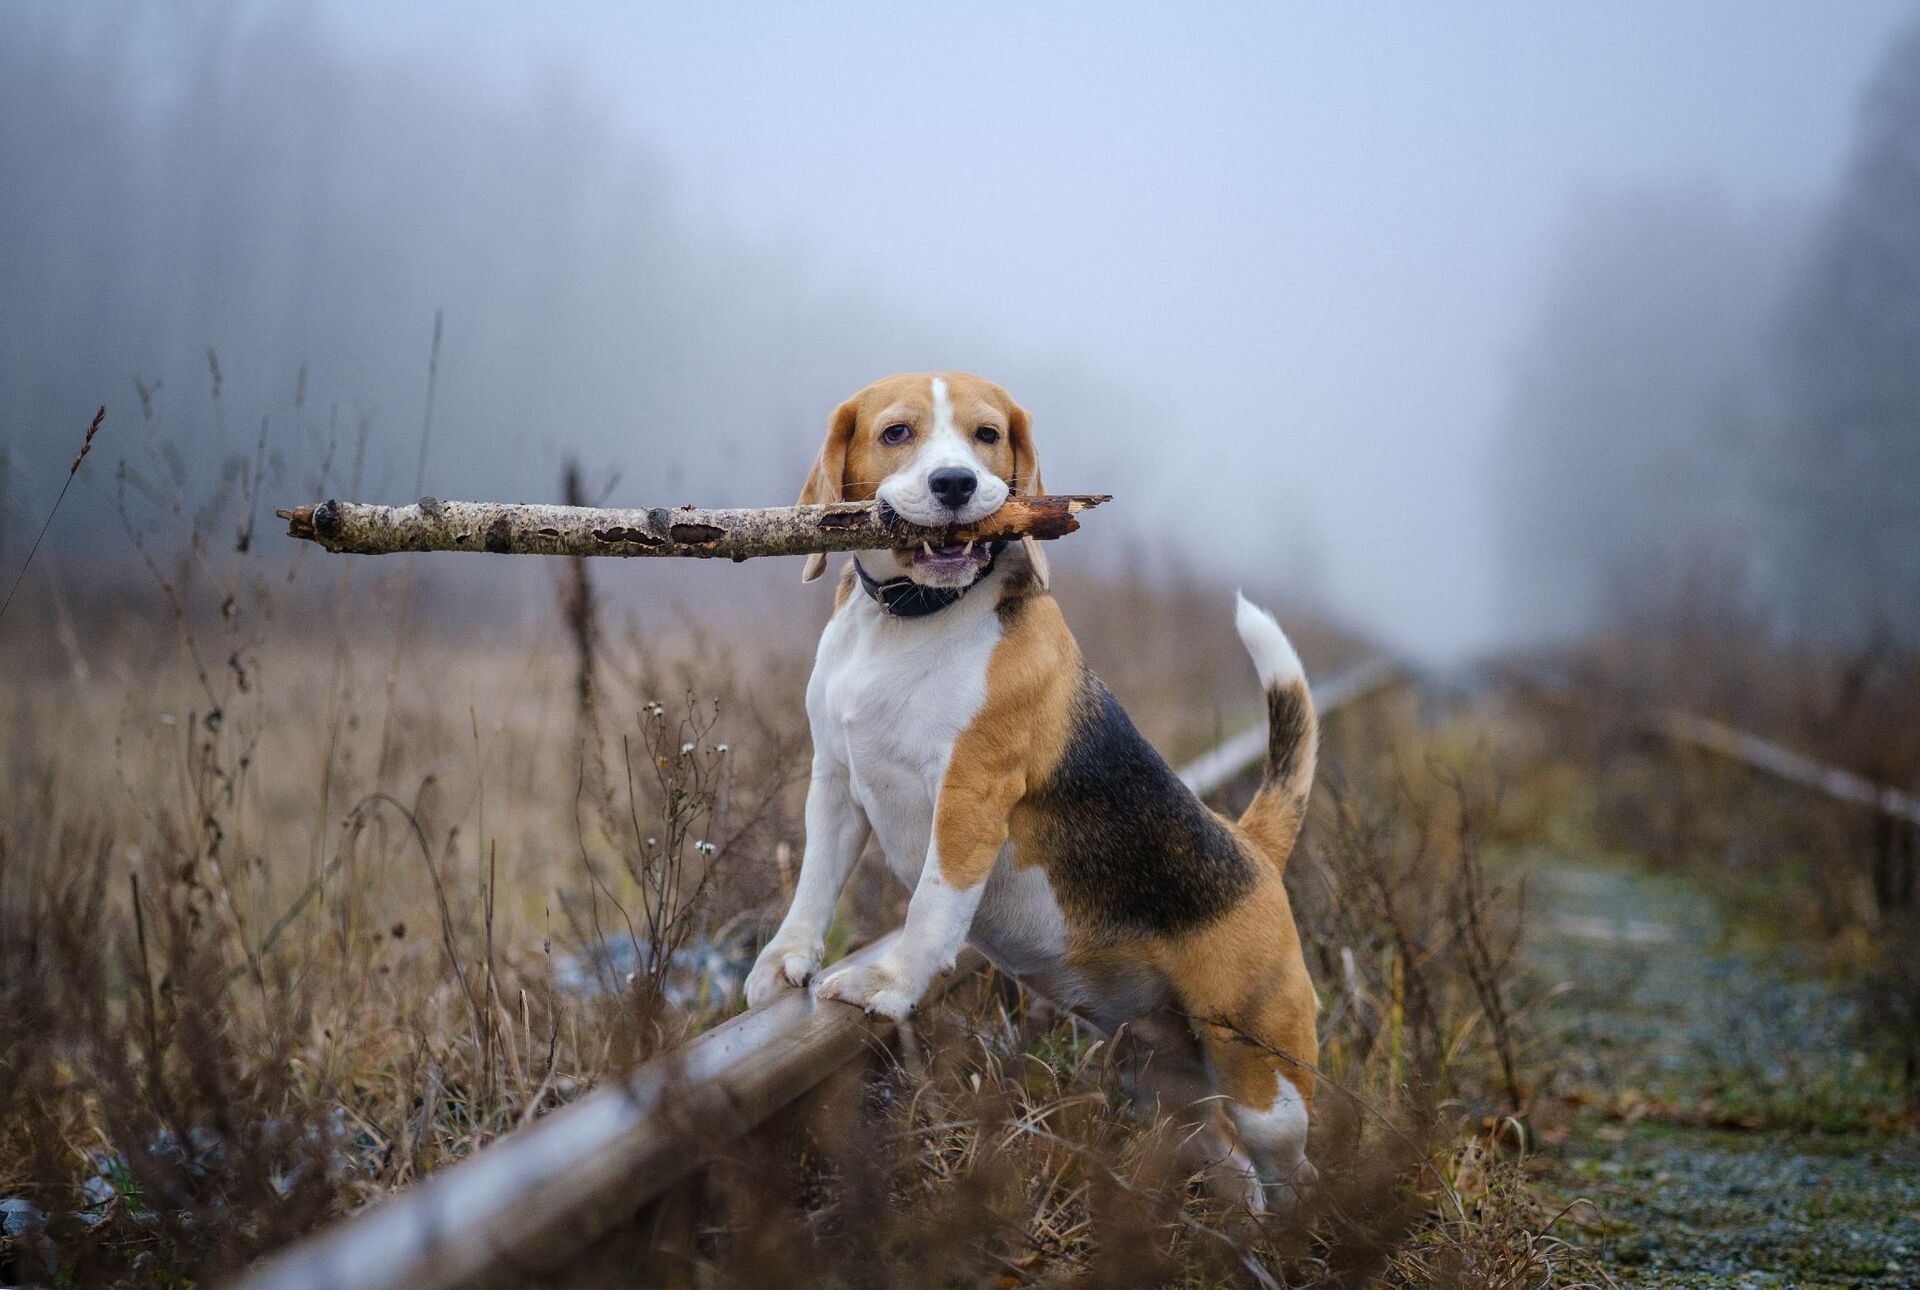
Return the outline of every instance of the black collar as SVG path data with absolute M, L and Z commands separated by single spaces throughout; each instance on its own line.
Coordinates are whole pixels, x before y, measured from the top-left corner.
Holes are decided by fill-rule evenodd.
M 882 582 L 875 579 L 865 570 L 856 555 L 853 565 L 861 586 L 887 616 L 899 618 L 913 618 L 929 615 L 956 602 L 992 573 L 1006 541 L 995 541 L 989 548 L 989 559 L 979 570 L 972 582 L 962 587 L 933 587 L 918 583 L 905 575 Z

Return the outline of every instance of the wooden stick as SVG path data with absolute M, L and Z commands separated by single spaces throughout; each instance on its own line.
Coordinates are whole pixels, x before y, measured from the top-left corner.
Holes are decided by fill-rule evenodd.
M 924 542 L 937 546 L 1025 537 L 1056 539 L 1079 528 L 1078 513 L 1111 499 L 1109 495 L 1012 496 L 993 514 L 975 525 L 929 528 L 907 523 L 881 502 L 861 502 L 756 509 L 620 508 L 448 501 L 426 498 L 407 506 L 385 506 L 333 500 L 274 513 L 288 522 L 290 536 L 312 540 L 336 553 L 375 554 L 428 551 L 483 551 L 491 553 L 579 556 L 662 556 L 731 559 L 879 549 L 910 549 Z

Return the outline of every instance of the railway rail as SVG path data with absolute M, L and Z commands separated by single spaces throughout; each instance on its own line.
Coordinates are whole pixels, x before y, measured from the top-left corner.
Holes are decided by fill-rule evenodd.
M 1856 772 L 1817 761 L 1763 738 L 1710 719 L 1678 711 L 1664 711 L 1649 718 L 1645 727 L 1652 733 L 1677 744 L 1709 752 L 1838 801 L 1873 810 L 1913 826 L 1920 826 L 1920 796 L 1874 782 Z

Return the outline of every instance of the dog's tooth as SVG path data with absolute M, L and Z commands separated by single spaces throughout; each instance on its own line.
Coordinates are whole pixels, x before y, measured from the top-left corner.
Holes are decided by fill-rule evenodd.
M 922 546 L 924 552 L 928 558 L 934 558 L 935 554 L 928 540 L 923 540 Z
M 974 541 L 970 539 L 965 545 L 963 555 L 969 557 L 971 556 L 974 544 Z

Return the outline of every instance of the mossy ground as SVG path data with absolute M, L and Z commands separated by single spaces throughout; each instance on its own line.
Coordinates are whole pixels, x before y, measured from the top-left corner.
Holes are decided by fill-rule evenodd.
M 1558 1046 L 1561 1072 L 1545 1100 L 1565 1113 L 1549 1137 L 1549 1186 L 1567 1200 L 1585 1199 L 1568 1220 L 1621 1284 L 1662 1286 L 1910 1286 L 1920 1284 L 1920 1136 L 1902 1130 L 1894 1074 L 1869 1051 L 1846 998 L 1814 975 L 1790 942 L 1760 946 L 1734 933 L 1712 896 L 1684 880 L 1622 862 L 1565 854 L 1537 855 L 1529 958 L 1536 971 L 1569 987 L 1556 996 L 1544 1041 Z

